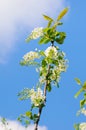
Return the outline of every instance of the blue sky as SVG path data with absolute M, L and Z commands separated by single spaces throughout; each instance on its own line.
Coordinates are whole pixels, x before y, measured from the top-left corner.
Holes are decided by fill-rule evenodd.
M 86 121 L 86 119 L 84 116 L 76 117 L 76 113 L 79 108 L 79 100 L 81 99 L 81 95 L 78 99 L 74 99 L 74 95 L 78 90 L 79 88 L 74 79 L 76 77 L 80 78 L 83 83 L 86 79 L 86 42 L 85 44 L 86 27 L 85 22 L 86 24 L 86 1 L 64 0 L 59 1 L 55 0 L 52 2 L 49 0 L 44 0 L 43 2 L 38 0 L 17 0 L 13 1 L 9 0 L 5 1 L 6 0 L 1 0 L 0 7 L 0 18 L 1 16 L 0 25 L 0 116 L 5 117 L 11 121 L 16 119 L 20 114 L 25 112 L 30 106 L 29 102 L 27 101 L 22 102 L 18 100 L 17 93 L 26 87 L 32 87 L 37 81 L 37 75 L 33 67 L 26 68 L 28 67 L 20 67 L 19 63 L 25 53 L 36 48 L 45 50 L 48 45 L 38 46 L 37 41 L 33 41 L 28 44 L 25 43 L 25 39 L 34 27 L 43 26 L 46 24 L 42 18 L 42 14 L 46 14 L 52 17 L 56 18 L 60 10 L 67 6 L 70 7 L 69 11 L 62 21 L 64 22 L 63 27 L 60 28 L 68 34 L 63 46 L 59 46 L 66 54 L 66 56 L 69 61 L 69 66 L 66 73 L 62 74 L 62 77 L 60 81 L 60 88 L 53 88 L 53 91 L 47 95 L 47 104 L 43 111 L 40 122 L 40 126 L 46 126 L 48 130 L 57 130 L 57 129 L 61 130 L 65 129 L 66 130 L 74 130 L 73 125 L 74 123 Z M 46 129 L 41 127 L 40 130 L 44 130 Z M 30 129 L 33 130 L 33 128 Z

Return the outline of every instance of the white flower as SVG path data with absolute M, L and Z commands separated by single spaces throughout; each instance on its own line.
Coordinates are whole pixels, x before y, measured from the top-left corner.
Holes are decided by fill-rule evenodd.
M 41 36 L 43 36 L 43 28 L 41 26 L 40 28 L 38 27 L 34 29 L 30 35 L 30 37 L 28 38 L 32 39 L 36 39 L 40 37 Z
M 81 113 L 85 115 L 86 117 L 86 109 L 84 108 L 82 108 L 81 111 Z
M 67 66 L 65 60 L 61 62 L 60 62 L 57 69 L 59 72 L 65 72 L 67 68 Z
M 57 56 L 57 51 L 56 47 L 52 46 L 48 47 L 45 51 L 45 54 L 47 57 L 54 58 Z
M 86 122 L 84 122 L 80 124 L 79 127 L 80 130 L 86 130 Z
M 54 61 L 56 62 L 52 63 L 51 64 L 52 67 L 50 68 L 51 74 L 50 73 L 50 78 L 52 82 L 54 81 L 59 82 L 61 75 L 61 73 L 66 71 L 67 67 L 67 60 L 65 58 L 65 53 L 57 50 L 59 49 L 53 46 L 51 46 L 49 47 L 45 50 L 45 54 L 47 58 L 46 57 L 46 61 L 47 63 L 49 59 L 52 59 L 53 61 L 56 60 Z M 43 67 L 40 67 L 39 70 L 42 75 L 40 77 L 39 82 L 43 84 L 44 84 L 46 80 L 46 76 L 48 69 L 47 71 L 47 66 Z
M 37 58 L 39 58 L 39 56 L 37 52 L 29 51 L 31 52 L 26 53 L 23 57 L 24 61 L 28 62 L 33 60 Z
M 45 99 L 45 97 L 42 90 L 39 88 L 38 88 L 36 92 L 34 89 L 31 89 L 30 92 L 30 97 L 32 104 L 34 104 L 36 107 L 39 106 L 44 103 Z

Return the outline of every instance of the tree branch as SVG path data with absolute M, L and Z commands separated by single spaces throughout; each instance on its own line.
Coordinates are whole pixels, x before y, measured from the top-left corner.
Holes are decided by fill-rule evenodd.
M 48 65 L 48 71 L 47 72 L 45 85 L 44 90 L 45 101 L 44 104 L 46 103 L 46 98 L 47 90 L 48 82 L 47 78 L 50 72 L 50 65 Z M 35 121 L 35 126 L 34 130 L 38 130 L 38 124 L 40 120 L 41 115 L 43 108 L 43 106 L 40 106 L 38 114 L 38 118 L 36 122 Z

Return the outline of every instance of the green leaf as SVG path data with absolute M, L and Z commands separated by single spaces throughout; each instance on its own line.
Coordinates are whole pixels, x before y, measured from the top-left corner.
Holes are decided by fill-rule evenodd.
M 2 119 L 1 117 L 1 121 L 5 126 L 7 121 L 7 120 L 3 117 Z
M 48 92 L 51 92 L 52 89 L 51 84 L 48 84 L 47 89 Z
M 75 82 L 76 81 L 78 85 L 81 85 L 81 82 L 79 78 L 75 78 Z
M 80 124 L 74 124 L 74 126 L 75 130 L 80 130 L 79 127 Z
M 85 91 L 86 89 L 86 81 L 85 81 L 82 87 Z
M 22 91 L 18 93 L 19 99 L 20 100 L 25 100 L 29 98 L 29 89 L 27 89 L 29 88 L 25 89 Z
M 57 30 L 55 33 L 55 36 L 59 36 L 60 34 Z
M 19 117 L 16 119 L 20 122 L 22 122 L 22 119 Z
M 65 8 L 65 10 L 64 8 L 58 16 L 57 19 L 58 21 L 61 20 L 64 15 L 68 12 L 68 8 Z
M 60 22 L 57 21 L 54 25 L 53 27 L 55 30 L 58 25 L 62 25 L 64 23 Z
M 46 43 L 50 42 L 50 39 L 45 39 L 44 42 L 44 44 L 48 44 Z
M 39 53 L 41 56 L 45 56 L 45 55 L 44 51 L 40 51 Z
M 42 61 L 42 65 L 44 68 L 47 64 L 46 60 L 44 58 Z
M 49 21 L 47 27 L 50 27 L 52 23 L 52 21 Z
M 58 25 L 63 25 L 63 23 L 62 22 L 58 22 L 57 26 Z
M 86 93 L 84 93 L 84 97 L 86 101 Z
M 28 117 L 31 118 L 32 116 L 32 112 L 28 111 L 24 114 Z
M 39 42 L 39 44 L 45 44 L 49 42 L 50 40 L 47 38 L 46 37 L 42 37 Z
M 66 33 L 64 32 L 59 32 L 59 37 L 58 37 L 54 40 L 59 44 L 63 44 L 64 40 L 66 36 Z
M 26 128 L 30 123 L 30 121 L 29 120 L 25 120 Z
M 25 41 L 26 43 L 27 41 L 27 43 L 31 41 L 31 40 L 30 36 L 28 36 Z
M 49 21 L 53 21 L 54 20 L 50 17 L 46 15 L 43 15 L 44 19 Z
M 80 101 L 80 107 L 82 108 L 85 104 L 85 99 L 84 99 Z
M 82 91 L 83 93 L 83 88 L 81 88 L 75 95 L 74 97 L 77 98 L 81 93 Z
M 43 29 L 44 33 L 48 33 L 46 32 L 52 28 L 47 27 Z
M 37 118 L 39 117 L 38 114 L 34 114 L 33 117 L 34 118 L 38 119 Z

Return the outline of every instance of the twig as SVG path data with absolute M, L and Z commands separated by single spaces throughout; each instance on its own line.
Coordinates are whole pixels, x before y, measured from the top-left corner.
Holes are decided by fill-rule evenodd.
M 48 65 L 48 69 L 46 77 L 46 81 L 44 89 L 45 102 L 44 105 L 46 102 L 46 96 L 47 92 L 48 80 L 47 78 L 50 72 L 50 65 Z M 35 121 L 35 126 L 34 130 L 38 130 L 38 124 L 40 120 L 41 115 L 43 108 L 43 107 L 42 105 L 39 109 L 38 116 L 38 118 L 36 122 Z

